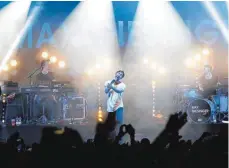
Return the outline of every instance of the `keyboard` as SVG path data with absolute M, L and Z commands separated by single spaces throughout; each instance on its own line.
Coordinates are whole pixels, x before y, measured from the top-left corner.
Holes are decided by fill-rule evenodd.
M 21 88 L 20 91 L 22 93 L 27 93 L 25 94 L 32 93 L 56 93 L 69 92 L 73 92 L 76 90 L 73 88 L 50 88 L 34 87 L 23 87 L 25 88 Z

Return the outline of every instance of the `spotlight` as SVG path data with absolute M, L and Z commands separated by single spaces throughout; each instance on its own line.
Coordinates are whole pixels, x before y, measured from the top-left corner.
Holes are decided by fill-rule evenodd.
M 62 68 L 66 67 L 65 66 L 65 62 L 64 61 L 60 61 L 59 63 L 59 67 Z
M 17 66 L 17 61 L 15 60 L 11 60 L 10 63 L 10 65 L 14 67 Z
M 196 54 L 194 58 L 196 61 L 200 61 L 201 57 L 201 55 L 200 54 Z
M 46 52 L 42 52 L 42 57 L 45 59 L 49 58 L 48 57 L 48 53 Z
M 157 113 L 156 118 L 160 119 L 164 117 L 163 116 L 162 114 L 158 114 Z
M 148 59 L 145 59 L 143 60 L 144 64 L 148 64 Z
M 4 65 L 2 69 L 5 71 L 8 71 L 9 69 L 8 65 Z
M 210 52 L 209 51 L 206 47 L 205 49 L 203 49 L 202 53 L 205 55 L 209 55 Z
M 57 59 L 55 56 L 51 56 L 53 57 L 50 57 L 50 62 L 52 63 L 56 63 Z

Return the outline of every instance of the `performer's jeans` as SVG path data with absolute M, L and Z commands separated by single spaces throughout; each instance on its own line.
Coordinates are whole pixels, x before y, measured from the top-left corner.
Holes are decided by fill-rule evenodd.
M 114 112 L 110 112 L 108 113 L 108 117 L 107 119 L 108 121 L 111 125 L 111 127 L 109 124 L 109 128 L 110 127 L 112 128 L 113 126 L 112 125 L 115 125 L 116 122 L 116 127 L 113 129 L 111 129 L 110 136 L 111 139 L 115 139 L 115 138 L 119 131 L 120 126 L 123 124 L 123 113 L 124 109 L 122 107 L 120 108 L 119 108 L 115 111 Z
M 123 107 L 118 108 L 115 112 L 116 112 L 116 120 L 118 123 L 116 124 L 120 127 L 123 123 L 123 111 L 124 111 Z

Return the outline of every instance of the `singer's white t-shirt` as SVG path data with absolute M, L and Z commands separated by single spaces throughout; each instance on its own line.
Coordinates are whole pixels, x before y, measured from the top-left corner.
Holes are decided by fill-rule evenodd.
M 117 93 L 111 89 L 110 90 L 107 94 L 108 95 L 107 106 L 107 112 L 113 112 L 117 110 L 118 108 L 123 107 L 124 107 L 122 97 L 124 91 L 126 87 L 126 85 L 122 82 L 118 84 L 112 84 L 113 87 L 117 89 L 122 91 L 122 93 Z M 105 83 L 105 87 L 107 87 L 110 82 L 111 84 L 111 80 L 110 80 L 106 82 Z

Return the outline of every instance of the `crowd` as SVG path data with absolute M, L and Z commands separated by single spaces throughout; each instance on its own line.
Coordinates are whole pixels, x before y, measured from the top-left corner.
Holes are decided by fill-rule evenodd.
M 95 137 L 84 142 L 80 135 L 77 131 L 67 128 L 60 130 L 57 128 L 51 127 L 43 128 L 42 137 L 39 144 L 34 143 L 31 147 L 27 147 L 24 143 L 23 139 L 18 132 L 15 133 L 8 138 L 7 142 L 0 145 L 0 161 L 1 167 L 20 168 L 35 167 L 39 168 L 44 167 L 104 167 L 108 168 L 113 167 L 145 167 L 164 168 L 168 167 L 177 168 L 195 168 L 200 167 L 213 168 L 224 168 L 228 167 L 228 132 L 227 125 L 221 125 L 221 129 L 219 133 L 213 134 L 205 132 L 199 139 L 194 142 L 182 140 L 182 136 L 179 135 L 179 130 L 187 123 L 186 114 L 182 113 L 178 113 L 171 115 L 164 129 L 153 142 L 145 138 L 140 141 L 141 142 L 135 140 L 135 129 L 130 125 L 122 125 L 118 131 L 117 136 L 112 136 L 116 130 L 116 124 L 112 118 L 108 118 L 104 123 L 98 123 L 95 129 Z M 130 138 L 130 142 L 126 143 L 122 139 L 125 134 L 128 134 Z

